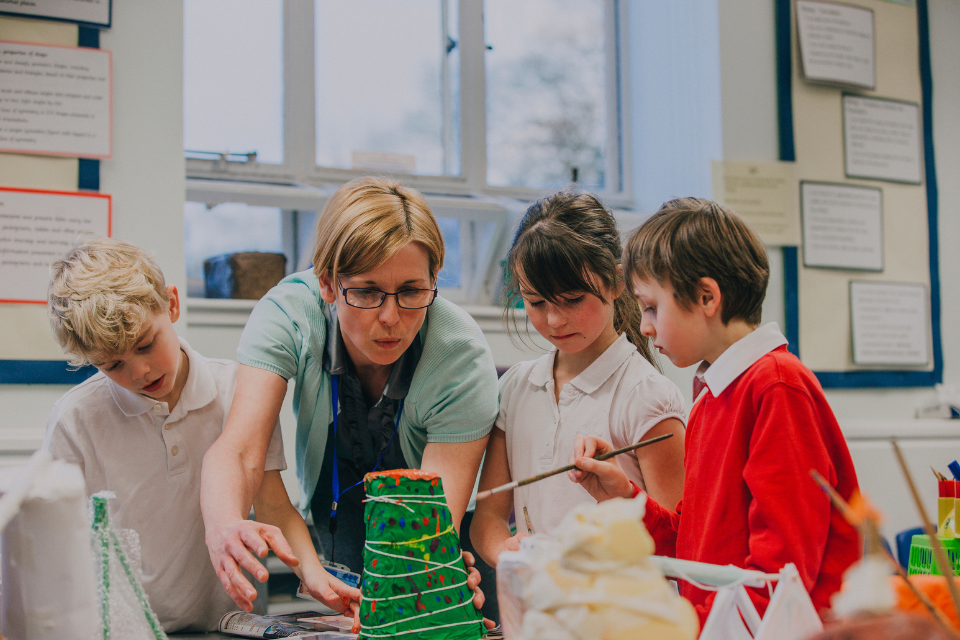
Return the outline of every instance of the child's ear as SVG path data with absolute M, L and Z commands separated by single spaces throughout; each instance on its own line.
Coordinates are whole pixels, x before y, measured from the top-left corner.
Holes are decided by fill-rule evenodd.
M 327 304 L 332 304 L 336 301 L 337 295 L 337 288 L 329 272 L 324 272 L 318 276 L 321 297 Z
M 713 278 L 705 277 L 700 279 L 697 288 L 697 305 L 704 313 L 708 317 L 713 317 L 720 312 L 722 296 L 719 286 Z
M 171 284 L 166 287 L 169 300 L 168 310 L 167 311 L 171 321 L 171 323 L 175 323 L 179 318 L 181 312 L 178 291 L 175 285 Z

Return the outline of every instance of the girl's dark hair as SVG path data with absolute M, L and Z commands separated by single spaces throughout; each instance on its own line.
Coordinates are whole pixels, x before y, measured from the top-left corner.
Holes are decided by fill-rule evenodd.
M 590 293 L 606 304 L 612 301 L 606 300 L 597 284 L 598 279 L 606 289 L 615 290 L 624 280 L 616 271 L 621 260 L 622 246 L 616 222 L 612 214 L 597 197 L 589 193 L 562 191 L 538 201 L 529 207 L 520 223 L 508 255 L 508 271 L 506 285 L 505 314 L 508 318 L 520 297 L 520 276 L 525 286 L 552 303 L 557 303 L 561 295 L 573 291 Z M 646 359 L 659 369 L 659 365 L 652 354 L 648 339 L 640 332 L 641 312 L 631 293 L 626 288 L 614 302 L 614 327 L 618 333 L 626 333 L 628 339 Z

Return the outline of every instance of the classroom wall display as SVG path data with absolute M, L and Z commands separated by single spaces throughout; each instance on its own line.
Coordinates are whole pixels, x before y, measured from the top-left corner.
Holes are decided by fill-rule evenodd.
M 800 241 L 800 218 L 794 165 L 788 162 L 754 162 L 723 160 L 712 162 L 712 179 L 713 197 L 718 203 L 735 211 L 760 237 L 766 246 L 796 246 Z
M 803 258 L 805 267 L 815 267 L 877 271 L 883 271 L 883 206 L 881 189 L 837 184 L 803 181 L 800 188 L 803 235 Z
M 927 365 L 929 361 L 929 343 L 930 337 L 926 286 L 920 284 L 850 281 L 851 332 L 853 341 L 853 361 L 859 365 L 875 365 L 912 366 Z
M 922 170 L 919 109 L 917 104 L 890 99 L 872 98 L 848 94 L 843 96 L 844 141 L 845 170 L 848 177 L 920 184 Z
M 0 14 L 5 14 L 62 21 L 99 27 L 111 27 L 112 0 L 0 0 Z
M 77 384 L 97 371 L 91 367 L 84 367 L 78 370 L 71 369 L 53 336 L 46 315 L 46 305 L 31 302 L 0 304 L 0 342 L 0 384 Z M 66 156 L 26 155 L 19 153 L 0 153 L 0 186 L 7 187 L 0 195 L 7 196 L 7 191 L 62 192 L 76 199 L 79 190 L 84 190 L 84 196 L 95 196 L 101 205 L 107 197 L 99 194 L 99 160 Z M 4 41 L 27 42 L 72 49 L 77 46 L 95 50 L 99 47 L 99 29 L 59 20 L 41 20 L 0 15 L 0 33 Z M 9 86 L 3 80 L 0 90 Z
M 111 231 L 111 197 L 107 195 L 73 192 L 31 190 L 0 187 L 0 303 L 24 303 L 45 304 L 50 264 L 67 253 L 80 236 L 86 235 L 108 237 Z
M 846 85 L 871 89 L 875 86 L 874 23 L 872 10 L 862 7 L 809 0 L 796 0 L 796 13 L 801 62 L 804 76 L 807 81 Z
M 91 158 L 109 158 L 112 152 L 112 62 L 110 52 L 84 47 L 49 46 L 5 41 L 0 44 L 0 151 Z
M 841 251 L 819 252 L 807 222 L 808 211 L 801 200 L 805 244 L 813 239 L 815 246 L 784 250 L 786 333 L 791 348 L 812 369 L 824 387 L 895 387 L 930 386 L 942 380 L 937 222 L 937 185 L 932 145 L 931 94 L 927 0 L 906 4 L 875 0 L 845 0 L 845 5 L 872 12 L 876 71 L 873 89 L 830 86 L 808 80 L 802 69 L 797 21 L 799 0 L 776 0 L 780 153 L 782 161 L 794 161 L 801 189 L 837 196 L 838 191 L 820 185 L 840 185 L 861 197 L 857 209 L 832 206 L 820 215 L 849 226 L 857 218 L 864 225 L 879 218 L 878 232 L 847 236 L 860 259 L 840 255 Z M 926 340 L 922 359 L 914 341 L 910 357 L 877 355 L 877 348 L 863 350 L 863 338 L 855 345 L 852 315 L 862 315 L 863 306 L 854 307 L 851 282 L 870 283 L 909 283 L 925 291 L 923 321 Z M 855 171 L 848 171 L 848 161 L 855 146 L 858 155 Z

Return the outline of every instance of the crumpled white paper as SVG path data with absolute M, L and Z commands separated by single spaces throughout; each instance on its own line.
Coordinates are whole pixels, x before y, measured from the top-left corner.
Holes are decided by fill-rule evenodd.
M 2 635 L 18 640 L 61 640 L 65 638 L 87 639 L 102 636 L 89 526 L 86 515 L 85 485 L 81 470 L 76 465 L 54 460 L 46 451 L 38 451 L 24 467 L 17 469 L 16 480 L 2 488 L 4 494 L 0 502 L 0 528 L 2 532 L 2 594 L 1 598 Z
M 506 637 L 519 640 L 577 640 L 584 638 L 619 640 L 648 637 L 664 640 L 693 640 L 697 635 L 699 624 L 692 604 L 679 596 L 649 559 L 655 545 L 642 523 L 646 501 L 616 499 L 597 504 L 584 504 L 571 511 L 557 528 L 556 538 L 536 536 L 522 540 L 520 551 L 503 553 L 498 564 L 498 598 L 501 609 L 501 621 Z

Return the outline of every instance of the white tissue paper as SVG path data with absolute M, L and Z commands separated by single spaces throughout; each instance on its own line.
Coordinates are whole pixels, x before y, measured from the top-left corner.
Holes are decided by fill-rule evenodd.
M 883 556 L 872 554 L 863 557 L 860 561 L 855 563 L 844 573 L 842 587 L 831 599 L 831 610 L 840 618 L 849 617 L 859 613 L 884 613 L 890 611 L 896 603 L 896 597 L 888 576 L 893 573 L 887 560 Z
M 12 640 L 60 640 L 64 638 L 91 639 L 101 634 L 99 607 L 87 516 L 84 480 L 79 466 L 52 460 L 48 453 L 42 451 L 35 454 L 27 465 L 16 469 L 15 479 L 3 488 L 3 497 L 0 501 L 0 527 L 3 531 L 0 546 L 2 579 L 0 583 L 1 633 Z
M 576 640 L 587 637 L 602 640 L 624 640 L 642 637 L 655 637 L 659 640 L 694 640 L 698 631 L 697 616 L 691 604 L 679 596 L 649 559 L 655 545 L 642 523 L 645 501 L 616 499 L 598 504 L 584 504 L 571 511 L 556 529 L 556 538 L 534 536 L 523 540 L 519 551 L 502 553 L 498 563 L 498 597 L 504 634 L 511 640 Z

